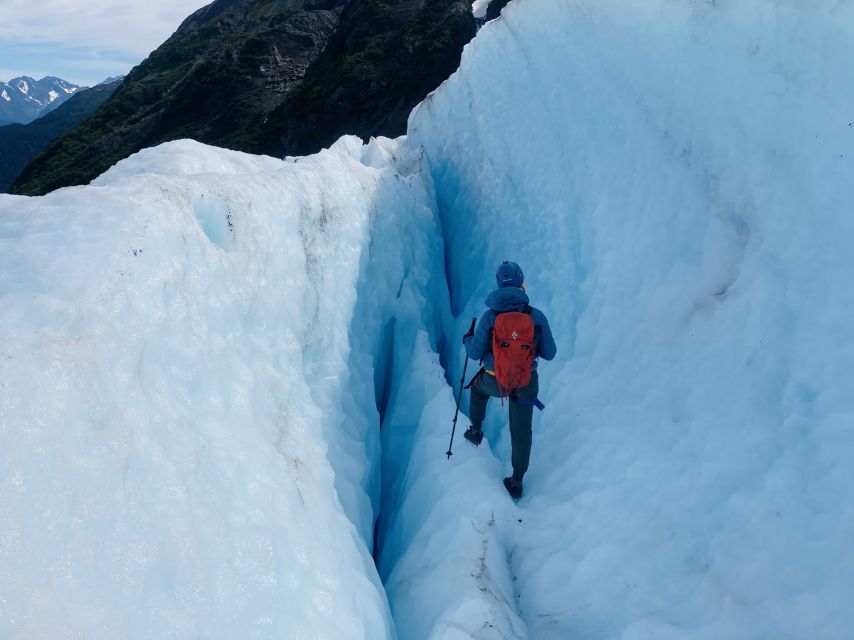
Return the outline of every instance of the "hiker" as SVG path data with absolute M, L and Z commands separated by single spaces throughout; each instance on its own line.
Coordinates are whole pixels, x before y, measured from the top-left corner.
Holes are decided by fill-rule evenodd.
M 463 437 L 477 447 L 483 440 L 482 426 L 489 397 L 508 398 L 513 470 L 512 476 L 504 479 L 504 485 L 513 499 L 521 498 L 523 477 L 528 468 L 532 439 L 532 422 L 534 406 L 543 407 L 537 398 L 538 392 L 537 358 L 552 360 L 556 354 L 556 346 L 545 315 L 538 309 L 530 306 L 525 288 L 523 270 L 514 262 L 505 261 L 498 268 L 495 275 L 497 287 L 486 299 L 487 309 L 477 323 L 476 331 L 467 333 L 463 340 L 468 358 L 481 361 L 482 367 L 469 384 L 471 389 L 470 404 L 470 418 L 472 423 Z

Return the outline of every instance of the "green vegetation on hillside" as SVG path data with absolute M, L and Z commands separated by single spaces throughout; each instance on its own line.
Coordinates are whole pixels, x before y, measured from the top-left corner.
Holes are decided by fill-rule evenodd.
M 409 111 L 457 68 L 463 47 L 476 33 L 469 0 L 220 0 L 190 16 L 169 40 L 130 73 L 119 90 L 86 122 L 57 139 L 23 171 L 12 187 L 14 193 L 41 195 L 58 187 L 89 182 L 118 161 L 143 148 L 183 137 L 242 151 L 275 155 L 312 153 L 346 133 L 395 136 L 404 132 Z
M 337 5 L 344 0 L 220 0 L 188 17 L 175 34 L 130 73 L 119 90 L 87 121 L 56 140 L 24 170 L 12 187 L 13 192 L 32 195 L 42 194 L 62 186 L 87 183 L 120 160 L 145 147 L 180 138 L 190 138 L 225 147 L 249 150 L 246 140 L 256 140 L 258 123 L 285 99 L 287 86 L 278 80 L 291 66 L 304 70 L 322 48 L 337 23 Z
M 79 91 L 59 107 L 27 125 L 15 124 L 0 127 L 0 192 L 7 192 L 16 177 L 32 159 L 60 134 L 70 130 L 88 118 L 113 92 L 120 83 L 116 82 Z

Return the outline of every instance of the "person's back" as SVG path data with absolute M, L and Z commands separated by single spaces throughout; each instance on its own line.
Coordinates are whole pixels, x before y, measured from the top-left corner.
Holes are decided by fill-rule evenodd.
M 524 289 L 524 275 L 517 263 L 503 262 L 496 272 L 497 289 L 490 293 L 486 300 L 487 309 L 478 321 L 475 331 L 463 338 L 468 358 L 482 361 L 482 368 L 471 382 L 470 417 L 472 424 L 463 436 L 472 444 L 479 445 L 483 437 L 482 426 L 489 397 L 509 397 L 509 410 L 512 451 L 513 476 L 504 479 L 504 483 L 513 498 L 521 497 L 522 490 L 522 479 L 528 468 L 532 439 L 533 406 L 539 405 L 537 361 L 540 357 L 546 360 L 552 360 L 556 354 L 556 348 L 546 316 L 537 308 L 530 306 L 528 296 Z M 529 359 L 530 377 L 526 385 L 516 388 L 503 388 L 496 375 L 495 350 L 507 345 L 494 344 L 495 329 L 499 316 L 512 313 L 528 315 L 533 323 L 533 353 Z

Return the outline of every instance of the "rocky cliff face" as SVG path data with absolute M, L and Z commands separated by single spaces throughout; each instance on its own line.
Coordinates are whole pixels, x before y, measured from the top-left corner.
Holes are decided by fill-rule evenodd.
M 54 142 L 24 170 L 11 189 L 14 193 L 39 194 L 64 186 L 88 182 L 121 159 L 142 148 L 185 137 L 236 150 L 275 155 L 313 153 L 346 132 L 362 136 L 403 134 L 409 110 L 457 68 L 462 49 L 476 31 L 468 0 L 219 0 L 186 19 L 173 36 L 128 76 L 120 89 L 86 122 Z
M 344 8 L 339 25 L 321 56 L 309 70 L 304 80 L 274 115 L 276 142 L 268 151 L 284 150 L 292 154 L 312 153 L 331 143 L 344 133 L 353 133 L 365 139 L 378 135 L 393 137 L 405 133 L 407 119 L 412 108 L 458 68 L 463 47 L 474 37 L 476 30 L 470 0 L 435 0 L 384 2 L 377 0 L 359 0 L 350 3 Z

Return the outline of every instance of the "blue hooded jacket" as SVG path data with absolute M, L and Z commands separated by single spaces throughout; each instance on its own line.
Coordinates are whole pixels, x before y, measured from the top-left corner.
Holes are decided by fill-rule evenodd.
M 528 296 L 523 289 L 515 287 L 504 287 L 495 290 L 486 298 L 486 304 L 489 308 L 483 314 L 477 324 L 474 335 L 466 337 L 464 343 L 468 357 L 475 360 L 482 360 L 484 368 L 488 370 L 494 370 L 494 359 L 492 351 L 492 334 L 496 319 L 499 313 L 511 311 L 522 311 L 529 302 Z M 556 354 L 556 346 L 546 316 L 538 309 L 532 307 L 531 316 L 535 325 L 534 349 L 536 357 L 533 362 L 532 371 L 537 369 L 537 358 L 541 357 L 546 360 L 552 360 Z

